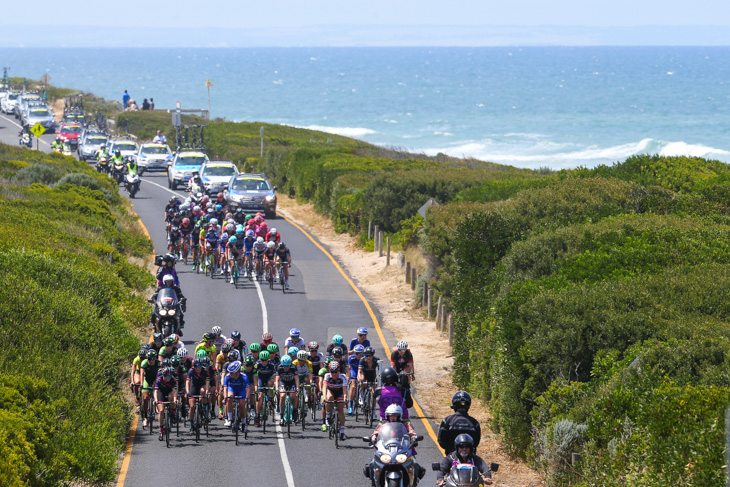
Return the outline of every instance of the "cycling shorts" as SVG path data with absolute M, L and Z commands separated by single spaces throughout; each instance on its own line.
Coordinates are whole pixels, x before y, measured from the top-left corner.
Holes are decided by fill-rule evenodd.
M 344 391 L 342 388 L 334 389 L 328 389 L 331 394 L 333 400 L 337 400 L 342 399 L 344 395 Z
M 258 376 L 257 380 L 258 382 L 258 386 L 259 388 L 264 387 L 268 387 L 269 382 L 273 377 L 273 375 L 269 377 L 264 377 Z
M 195 396 L 200 395 L 203 388 L 207 382 L 207 381 L 202 383 L 191 380 L 190 383 L 190 395 Z
M 247 390 L 246 386 L 234 387 L 229 386 L 226 388 L 229 395 L 236 396 L 244 397 L 245 398 L 247 394 Z
M 375 370 L 367 370 L 361 369 L 363 372 L 363 377 L 365 382 L 376 382 L 376 375 L 377 375 Z
M 296 384 L 294 381 L 290 382 L 286 382 L 282 381 L 279 384 L 279 392 L 282 392 L 288 390 L 296 391 Z

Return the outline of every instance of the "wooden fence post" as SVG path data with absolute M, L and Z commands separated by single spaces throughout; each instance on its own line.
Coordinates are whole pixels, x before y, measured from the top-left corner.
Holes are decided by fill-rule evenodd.
M 448 328 L 449 344 L 450 348 L 453 348 L 454 330 L 452 320 L 452 316 L 450 313 L 447 320 Z
M 411 264 L 410 262 L 406 262 L 405 278 L 405 282 L 408 283 L 410 283 L 411 273 Z
M 448 331 L 447 326 L 447 319 L 448 309 L 446 305 L 443 305 L 442 307 L 440 325 L 440 329 L 442 333 Z
M 378 225 L 375 225 L 374 228 L 373 240 L 374 246 L 374 251 L 377 251 L 378 246 L 377 243 L 379 229 Z
M 379 257 L 382 257 L 383 255 L 383 231 L 380 231 L 378 239 L 378 247 Z
M 391 238 L 389 235 L 386 240 L 387 243 L 386 248 L 386 266 L 390 266 L 391 243 Z
M 411 289 L 414 290 L 416 289 L 417 279 L 417 272 L 415 267 L 411 267 Z
M 369 221 L 368 224 L 368 228 L 367 239 L 369 240 L 371 239 L 372 231 L 372 221 Z
M 429 287 L 427 295 L 427 317 L 430 321 L 433 317 L 433 296 L 434 292 L 432 288 Z
M 441 318 L 443 311 L 443 296 L 439 296 L 438 300 L 436 318 L 435 317 L 436 325 L 438 330 L 441 330 Z
M 427 306 L 428 302 L 428 294 L 429 288 L 428 281 L 424 278 L 423 292 L 422 297 L 422 306 Z

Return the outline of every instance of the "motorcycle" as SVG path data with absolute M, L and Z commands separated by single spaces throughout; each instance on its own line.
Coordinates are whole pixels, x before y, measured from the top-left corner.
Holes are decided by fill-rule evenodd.
M 102 154 L 98 158 L 96 164 L 96 168 L 98 172 L 108 174 L 109 170 L 108 163 L 108 156 Z
M 174 333 L 180 334 L 180 324 L 183 313 L 183 309 L 185 305 L 184 301 L 180 302 L 174 289 L 164 288 L 159 291 L 155 305 L 154 316 L 155 314 L 155 331 L 162 333 L 165 338 Z
M 64 144 L 63 148 L 62 153 L 64 156 L 71 156 L 72 154 L 72 152 L 69 146 L 70 145 Z
M 481 475 L 477 467 L 470 463 L 457 463 L 450 469 L 449 474 L 444 480 L 442 487 L 483 487 L 484 483 Z M 499 468 L 499 464 L 491 462 L 490 467 L 491 472 L 497 472 Z M 440 471 L 440 463 L 432 463 L 432 471 Z
M 124 182 L 126 191 L 130 194 L 130 198 L 134 198 L 136 194 L 139 190 L 141 182 L 140 176 L 135 172 L 130 171 L 126 174 Z
M 112 171 L 112 175 L 111 173 L 112 178 L 116 180 L 117 184 L 121 184 L 123 182 L 125 173 L 126 173 L 126 168 L 125 164 L 123 160 L 117 160 L 113 162 Z
M 27 132 L 23 132 L 20 137 L 19 140 L 19 145 L 24 145 L 30 148 L 32 148 L 32 138 L 31 134 Z
M 418 484 L 420 468 L 413 455 L 413 448 L 424 438 L 420 434 L 412 444 L 405 426 L 401 422 L 385 423 L 381 429 L 376 440 L 376 450 L 368 471 L 366 472 L 371 480 L 371 485 L 375 487 L 413 487 Z M 370 437 L 364 437 L 363 441 L 370 443 Z

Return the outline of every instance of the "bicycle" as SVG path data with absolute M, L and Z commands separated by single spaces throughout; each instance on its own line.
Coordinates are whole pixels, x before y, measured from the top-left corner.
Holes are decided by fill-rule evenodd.
M 154 431 L 153 424 L 157 414 L 156 406 L 155 408 L 154 404 L 154 399 L 153 394 L 151 391 L 148 397 L 147 415 L 148 423 L 150 435 L 152 435 Z
M 166 443 L 166 447 L 169 448 L 170 446 L 171 419 L 170 404 L 173 404 L 170 402 L 159 402 L 155 404 L 163 404 L 162 429 L 163 427 L 163 437 Z M 156 412 L 156 406 L 155 409 Z
M 267 266 L 267 279 L 269 283 L 270 289 L 273 290 L 275 281 L 275 268 L 273 263 L 269 263 Z
M 177 395 L 175 403 L 176 405 L 176 411 L 178 411 L 178 420 L 176 423 L 176 436 L 179 436 L 180 423 L 182 419 L 184 425 L 188 424 L 187 423 L 187 401 L 183 392 Z
M 196 396 L 188 396 L 194 399 L 194 404 L 191 413 L 191 426 L 194 431 L 196 444 L 200 439 L 200 431 L 204 424 L 206 424 L 206 436 L 208 436 L 207 423 L 207 419 L 205 416 L 202 404 L 200 400 L 205 396 L 198 395 Z
M 310 385 L 310 394 L 308 398 L 308 406 L 310 410 L 312 421 L 316 423 L 317 419 L 317 412 L 319 408 L 320 392 L 317 383 Z
M 265 433 L 266 431 L 266 422 L 269 415 L 273 418 L 274 416 L 274 404 L 272 400 L 269 396 L 267 392 L 269 390 L 273 391 L 275 389 L 272 387 L 260 387 L 257 391 L 257 396 L 262 393 L 264 397 L 261 410 L 261 418 L 262 432 Z M 258 396 L 257 398 L 257 404 L 258 402 Z
M 194 245 L 193 248 L 193 265 L 196 271 L 196 274 L 201 272 L 200 271 L 200 251 L 198 247 Z
M 288 438 L 291 438 L 291 426 L 293 422 L 293 414 L 294 410 L 291 399 L 291 394 L 297 391 L 293 390 L 287 390 L 283 391 L 286 395 L 284 405 L 281 411 L 281 418 L 284 423 L 287 427 L 287 434 Z
M 313 396 L 313 384 L 301 384 L 299 390 L 299 418 L 303 432 L 306 428 L 306 418 L 308 409 L 311 409 L 314 404 L 312 400 Z M 306 388 L 309 388 L 309 394 L 306 394 Z M 305 396 L 308 400 L 304 401 Z
M 202 264 L 204 272 L 204 275 L 208 276 L 208 274 L 210 271 L 212 275 L 212 272 L 210 268 L 210 256 L 206 251 Z
M 240 266 L 239 259 L 234 257 L 233 262 L 232 270 L 231 272 L 234 283 L 235 288 L 238 289 L 238 282 L 240 275 Z
M 183 236 L 182 249 L 182 254 L 185 265 L 188 265 L 189 247 L 189 236 Z
M 339 409 L 337 406 L 338 403 L 344 403 L 345 401 L 341 399 L 338 400 L 326 401 L 325 400 L 325 404 L 333 404 L 332 415 L 328 421 L 328 427 L 327 427 L 330 441 L 334 438 L 335 444 L 336 449 L 339 449 Z
M 362 405 L 360 407 L 367 426 L 372 426 L 373 422 L 374 406 L 374 401 L 372 389 L 372 385 L 377 385 L 377 382 L 361 382 L 358 387 L 362 386 L 364 389 L 362 392 L 362 398 L 358 393 L 358 401 L 355 402 L 357 407 L 357 402 L 362 401 Z M 356 413 L 356 421 L 358 421 L 357 411 Z
M 286 294 L 286 283 L 284 271 L 284 266 L 288 266 L 289 263 L 285 261 L 282 261 L 278 267 L 277 272 L 278 278 L 282 288 L 282 292 Z
M 250 282 L 251 281 L 252 281 L 254 276 L 253 275 L 253 257 L 251 253 L 250 252 L 246 252 L 246 266 L 247 276 Z
M 248 437 L 248 429 L 245 427 L 246 423 L 246 419 L 241 417 L 240 413 L 239 400 L 246 398 L 242 396 L 234 396 L 227 399 L 233 401 L 232 427 L 235 435 L 235 444 L 238 445 L 239 443 L 239 432 L 241 429 L 241 422 L 243 418 L 244 426 L 243 428 L 244 432 L 244 438 L 247 439 Z

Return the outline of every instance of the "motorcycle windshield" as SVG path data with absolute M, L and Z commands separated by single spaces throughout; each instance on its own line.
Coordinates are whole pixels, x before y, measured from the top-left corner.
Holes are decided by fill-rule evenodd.
M 410 448 L 410 438 L 404 425 L 398 422 L 384 424 L 379 433 L 376 442 L 378 450 L 386 452 L 390 452 L 395 449 L 399 452 L 407 450 Z
M 459 486 L 475 486 L 480 484 L 480 478 L 478 470 L 473 464 L 458 464 L 452 467 L 449 475 L 451 482 L 448 482 L 452 485 Z
M 163 307 L 167 309 L 172 308 L 176 306 L 178 300 L 174 289 L 168 288 L 164 288 L 158 293 L 157 302 L 158 307 Z

